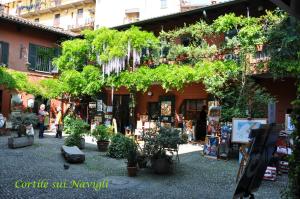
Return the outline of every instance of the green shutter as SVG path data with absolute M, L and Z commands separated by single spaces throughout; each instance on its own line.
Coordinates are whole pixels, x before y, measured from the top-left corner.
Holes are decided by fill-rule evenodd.
M 35 70 L 36 65 L 37 53 L 37 46 L 33 44 L 29 44 L 29 51 L 28 60 L 30 64 L 29 67 L 29 69 Z
M 9 44 L 5 42 L 1 42 L 2 48 L 2 58 L 1 63 L 6 65 L 7 67 L 8 65 L 9 50 Z

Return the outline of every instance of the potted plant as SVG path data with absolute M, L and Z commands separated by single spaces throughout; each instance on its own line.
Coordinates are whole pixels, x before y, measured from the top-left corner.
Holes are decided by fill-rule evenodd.
M 64 120 L 64 132 L 69 135 L 65 140 L 65 145 L 68 146 L 77 146 L 81 149 L 84 149 L 85 147 L 85 140 L 83 136 L 88 133 L 89 126 L 86 122 L 81 119 L 70 116 L 66 116 Z
M 178 149 L 178 145 L 184 143 L 179 131 L 173 128 L 165 128 L 161 127 L 158 133 L 158 134 L 151 132 L 148 133 L 143 136 L 144 142 L 145 140 L 144 148 L 144 152 L 145 154 L 151 162 L 151 166 L 154 172 L 154 173 L 161 174 L 166 174 L 171 172 L 173 167 L 172 164 L 173 164 L 172 157 L 173 153 Z M 167 154 L 168 151 L 170 155 Z
M 11 115 L 10 120 L 12 124 L 13 129 L 17 130 L 18 137 L 12 137 L 8 138 L 8 146 L 11 148 L 15 148 L 28 146 L 33 144 L 34 140 L 34 135 L 33 126 L 35 126 L 38 122 L 38 118 L 35 114 L 31 113 L 20 113 L 16 112 Z
M 263 49 L 265 41 L 266 43 L 266 38 L 263 36 L 260 37 L 254 41 L 256 46 L 256 50 L 259 52 L 261 52 Z
M 162 148 L 161 149 L 154 153 L 152 157 L 151 158 L 151 165 L 154 172 L 154 173 L 159 174 L 167 174 L 171 172 L 172 170 L 172 163 L 173 165 L 172 157 L 166 154 L 166 150 Z
M 137 146 L 135 142 L 131 139 L 129 143 L 128 141 L 127 148 L 127 167 L 128 175 L 129 177 L 133 177 L 137 175 Z
M 107 151 L 112 133 L 110 129 L 104 125 L 103 124 L 98 126 L 91 132 L 91 134 L 97 141 L 98 150 L 101 151 Z

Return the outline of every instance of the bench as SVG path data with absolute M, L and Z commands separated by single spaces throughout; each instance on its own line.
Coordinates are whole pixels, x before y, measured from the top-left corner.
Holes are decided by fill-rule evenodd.
M 85 160 L 85 155 L 77 146 L 73 146 L 71 147 L 63 145 L 61 148 L 62 155 L 63 155 L 67 162 L 72 163 L 83 163 Z

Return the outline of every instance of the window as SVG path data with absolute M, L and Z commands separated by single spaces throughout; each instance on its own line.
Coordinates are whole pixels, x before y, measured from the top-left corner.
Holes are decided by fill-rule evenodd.
M 39 18 L 37 18 L 33 20 L 35 21 L 33 22 L 37 22 L 38 23 L 39 22 Z
M 54 25 L 53 23 L 54 27 L 59 27 L 60 23 L 60 14 L 55 14 L 54 19 Z
M 182 114 L 183 114 L 185 119 L 188 120 L 195 120 L 199 117 L 200 111 L 201 111 L 203 106 L 206 105 L 206 100 L 196 99 L 186 99 L 182 104 L 180 109 Z
M 167 7 L 167 0 L 161 0 L 161 9 L 166 9 Z
M 83 15 L 83 9 L 78 9 L 77 12 L 76 25 L 83 25 L 84 24 Z
M 9 44 L 5 42 L 0 41 L 0 65 L 6 65 L 6 66 L 8 65 L 9 49 Z
M 52 64 L 52 59 L 60 54 L 60 49 L 56 48 L 51 48 L 37 45 L 33 44 L 29 44 L 29 52 L 28 59 L 30 64 L 29 67 L 30 70 L 34 70 L 36 71 L 50 73 L 56 70 L 54 66 Z
M 77 15 L 78 17 L 82 17 L 83 15 L 83 9 L 78 9 L 77 11 Z

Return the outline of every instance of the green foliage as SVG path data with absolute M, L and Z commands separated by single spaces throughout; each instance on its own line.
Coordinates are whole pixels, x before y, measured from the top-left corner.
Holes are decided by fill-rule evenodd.
M 224 88 L 223 95 L 221 99 L 222 109 L 222 113 L 221 120 L 225 122 L 231 122 L 233 118 L 246 118 L 244 117 L 261 118 L 266 116 L 267 112 L 268 103 L 275 100 L 266 90 L 266 89 L 259 85 L 249 78 L 245 84 L 241 83 L 241 79 L 236 80 L 236 81 L 231 83 L 230 86 Z
M 76 134 L 70 134 L 65 140 L 65 145 L 68 146 L 77 146 L 79 149 L 81 145 L 81 141 L 82 137 L 80 135 Z
M 292 121 L 296 128 L 292 135 L 294 145 L 293 146 L 293 152 L 289 159 L 289 190 L 288 194 L 290 197 L 288 198 L 299 198 L 300 196 L 300 188 L 299 190 L 300 182 L 300 132 L 300 105 L 299 90 L 298 92 L 297 99 L 293 102 L 293 106 Z M 298 85 L 298 89 L 300 87 L 299 83 Z
M 71 70 L 67 70 L 63 71 L 58 79 L 49 79 L 41 80 L 41 87 L 44 91 L 43 96 L 47 98 L 55 98 L 65 94 L 76 97 L 82 95 L 87 95 L 91 96 L 98 92 L 102 89 L 104 82 L 103 77 L 99 68 L 91 65 L 88 65 L 83 68 L 83 71 L 79 72 L 79 71 L 73 69 Z
M 75 134 L 81 137 L 86 134 L 88 134 L 88 131 L 89 127 L 88 123 L 87 123 L 81 119 L 75 118 L 69 115 L 64 118 L 64 132 L 67 134 Z
M 83 68 L 86 64 L 89 59 L 89 56 L 91 48 L 91 44 L 86 41 L 88 40 L 82 39 L 76 39 L 72 40 L 69 40 L 62 43 L 62 53 L 60 57 L 56 58 L 53 60 L 53 64 L 63 71 L 66 70 L 82 70 Z
M 241 26 L 242 26 L 244 18 L 243 16 L 237 16 L 233 13 L 229 13 L 219 17 L 215 20 L 214 20 L 213 24 L 213 28 L 214 28 L 216 32 L 223 33 L 225 33 L 233 29 L 237 29 L 236 30 Z
M 7 89 L 14 89 L 18 90 L 31 94 L 40 94 L 41 92 L 38 86 L 34 84 L 29 81 L 28 80 L 26 73 L 8 69 L 4 67 L 0 66 L 0 85 L 4 85 Z
M 10 120 L 14 129 L 18 129 L 18 133 L 20 137 L 21 135 L 26 133 L 26 126 L 30 125 L 31 123 L 34 126 L 38 124 L 38 118 L 36 114 L 32 113 L 15 113 L 10 115 Z
M 65 145 L 68 146 L 76 146 L 80 148 L 81 139 L 84 135 L 89 133 L 89 127 L 88 123 L 87 123 L 81 119 L 77 118 L 75 118 L 72 116 L 69 115 L 64 118 L 64 132 L 69 135 L 65 140 Z
M 215 61 L 217 62 L 207 62 L 199 63 L 195 66 L 198 68 L 198 74 L 200 77 L 206 88 L 207 92 L 212 94 L 216 97 L 220 99 L 224 98 L 223 93 L 224 89 L 229 87 L 230 86 L 229 82 L 236 81 L 239 75 L 240 77 L 241 73 L 241 69 L 239 65 L 232 61 L 228 61 L 224 62 L 220 61 Z
M 127 157 L 128 153 L 128 147 L 131 146 L 132 142 L 132 139 L 124 136 L 123 134 L 119 133 L 112 137 L 110 146 L 109 146 L 107 155 L 110 157 L 115 158 L 123 158 Z
M 138 156 L 137 145 L 133 139 L 131 139 L 129 143 L 128 141 L 127 150 L 127 156 L 126 154 L 127 162 L 127 166 L 130 167 L 135 167 L 137 164 L 138 160 Z
M 113 133 L 110 128 L 105 126 L 106 125 L 101 125 L 97 126 L 91 133 L 91 137 L 92 136 L 98 141 L 109 141 L 113 134 Z

